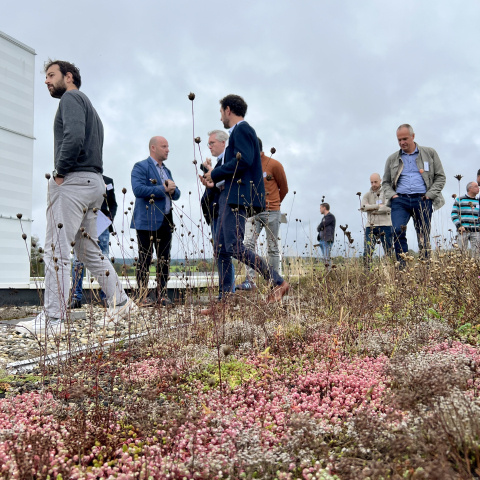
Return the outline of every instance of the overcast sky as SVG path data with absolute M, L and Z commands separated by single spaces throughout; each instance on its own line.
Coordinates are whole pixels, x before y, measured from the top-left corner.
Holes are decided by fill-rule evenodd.
M 208 156 L 207 131 L 221 127 L 218 100 L 231 92 L 243 96 L 249 106 L 246 118 L 263 140 L 264 149 L 277 148 L 274 157 L 284 164 L 290 189 L 281 209 L 288 214 L 289 224 L 282 226 L 283 242 L 290 254 L 302 253 L 306 244 L 316 243 L 316 227 L 320 220 L 319 204 L 324 196 L 339 224 L 348 225 L 360 250 L 364 241 L 357 193 L 368 190 L 371 172 L 383 173 L 386 157 L 398 149 L 395 131 L 399 123 L 412 123 L 418 144 L 437 149 L 448 177 L 444 193 L 447 205 L 434 215 L 432 234 L 449 235 L 452 193 L 459 193 L 455 174 L 462 174 L 461 193 L 480 167 L 480 87 L 480 3 L 476 0 L 451 1 L 433 0 L 393 2 L 389 0 L 293 1 L 280 0 L 229 2 L 213 1 L 81 1 L 74 3 L 42 3 L 22 0 L 4 3 L 0 12 L 0 30 L 35 49 L 36 58 L 33 234 L 40 236 L 42 246 L 45 232 L 46 181 L 43 174 L 53 169 L 53 120 L 59 101 L 51 98 L 44 83 L 43 64 L 48 58 L 72 61 L 82 70 L 82 91 L 89 96 L 105 126 L 104 173 L 114 178 L 119 204 L 123 203 L 122 187 L 126 187 L 125 207 L 120 206 L 116 227 L 122 229 L 122 212 L 133 198 L 129 176 L 134 163 L 148 157 L 148 141 L 154 134 L 166 137 L 170 145 L 168 165 L 183 195 L 176 205 L 177 238 L 171 256 L 197 255 L 204 245 L 197 227 L 201 215 L 198 205 L 202 189 L 197 182 L 194 158 L 191 103 L 186 95 L 195 92 L 195 136 L 201 136 L 201 157 Z M 133 255 L 129 239 L 135 235 L 125 228 L 124 248 L 128 257 Z M 410 246 L 417 248 L 410 223 Z M 337 226 L 338 246 L 344 242 Z M 179 227 L 189 217 L 186 230 Z

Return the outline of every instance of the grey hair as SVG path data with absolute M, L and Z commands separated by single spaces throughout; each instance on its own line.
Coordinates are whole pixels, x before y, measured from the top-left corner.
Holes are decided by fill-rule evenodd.
M 467 194 L 469 190 L 472 185 L 477 185 L 479 184 L 475 181 L 473 181 L 469 182 L 466 186 L 466 188 Z
M 397 128 L 397 132 L 402 128 L 406 128 L 408 129 L 411 136 L 414 135 L 414 131 L 412 126 L 408 124 L 402 124 Z
M 208 132 L 208 136 L 215 134 L 216 141 L 225 142 L 228 140 L 229 136 L 227 133 L 221 130 L 215 130 Z

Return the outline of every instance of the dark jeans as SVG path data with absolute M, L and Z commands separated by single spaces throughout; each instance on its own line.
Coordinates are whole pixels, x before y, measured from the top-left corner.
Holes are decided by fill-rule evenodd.
M 373 227 L 366 227 L 365 233 L 364 252 L 364 260 L 366 265 L 370 265 L 373 253 L 374 253 L 377 241 L 380 240 L 386 256 L 387 256 L 392 254 L 392 241 L 393 243 L 392 226 L 375 226 Z
M 429 257 L 431 220 L 433 210 L 432 201 L 425 199 L 423 195 L 419 194 L 407 195 L 402 194 L 391 200 L 391 215 L 394 233 L 394 245 L 397 258 L 402 264 L 400 254 L 408 252 L 408 245 L 406 235 L 406 227 L 411 217 L 413 217 L 414 225 L 417 235 L 418 245 L 421 259 Z
M 232 257 L 255 269 L 258 272 L 267 280 L 272 282 L 276 285 L 281 285 L 284 280 L 280 275 L 259 256 L 244 246 L 245 223 L 247 215 L 244 209 L 240 209 L 233 211 L 231 207 L 226 204 L 226 194 L 224 190 L 220 195 L 219 200 L 219 216 L 217 222 L 217 234 L 214 241 L 215 256 L 217 257 L 219 277 L 219 297 L 221 298 L 227 293 L 231 292 L 233 287 L 232 274 Z
M 83 297 L 83 281 L 85 270 L 84 264 L 80 262 L 75 253 L 74 258 L 72 266 L 72 286 L 73 296 L 75 300 L 81 301 Z M 101 250 L 104 255 L 108 258 L 109 252 L 109 243 L 110 233 L 108 227 L 103 233 L 98 236 L 98 243 Z M 101 300 L 105 300 L 106 296 L 102 289 L 100 291 L 100 296 Z
M 169 273 L 170 255 L 173 227 L 172 213 L 164 216 L 163 223 L 157 231 L 137 230 L 138 252 L 138 261 L 136 271 L 137 286 L 139 290 L 140 295 L 145 295 L 148 290 L 148 286 L 149 270 L 152 259 L 153 249 L 155 249 L 157 260 L 156 271 L 157 293 L 157 299 L 165 297 Z

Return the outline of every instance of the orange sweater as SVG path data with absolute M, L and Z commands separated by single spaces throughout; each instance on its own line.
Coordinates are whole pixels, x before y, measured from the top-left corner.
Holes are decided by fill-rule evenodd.
M 266 156 L 262 151 L 261 155 L 261 159 L 266 196 L 266 211 L 279 211 L 281 203 L 288 192 L 288 185 L 286 175 L 282 164 L 278 161 Z

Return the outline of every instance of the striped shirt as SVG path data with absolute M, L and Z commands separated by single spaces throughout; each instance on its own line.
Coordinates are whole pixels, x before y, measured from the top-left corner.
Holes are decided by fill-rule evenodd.
M 451 214 L 451 218 L 457 229 L 462 226 L 464 227 L 466 231 L 475 232 L 480 232 L 479 203 L 479 199 L 470 197 L 466 195 L 463 196 L 455 199 Z

